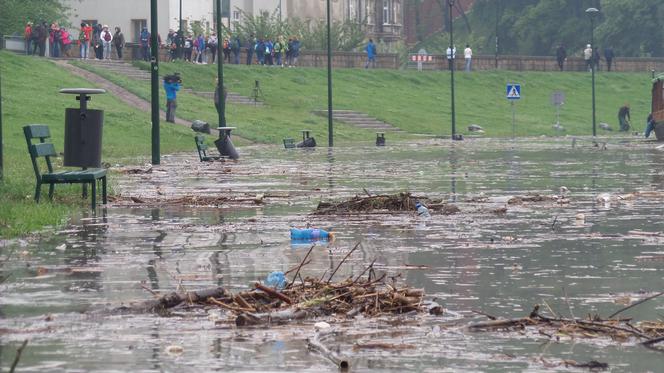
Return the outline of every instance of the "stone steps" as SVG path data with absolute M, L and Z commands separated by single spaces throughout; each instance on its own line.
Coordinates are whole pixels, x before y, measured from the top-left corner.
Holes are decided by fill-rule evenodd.
M 236 93 L 230 92 L 229 91 L 226 102 L 229 103 L 245 105 L 249 105 L 264 106 L 264 103 L 260 101 L 256 101 L 252 98 L 240 95 Z M 183 91 L 203 97 L 213 99 L 214 95 L 214 92 L 206 92 L 194 91 L 191 89 L 184 88 Z
M 334 120 L 346 123 L 354 126 L 360 128 L 371 130 L 387 132 L 398 132 L 402 130 L 388 123 L 379 120 L 364 113 L 348 110 L 333 110 L 333 116 Z M 322 116 L 327 116 L 328 112 L 325 110 L 320 110 L 313 113 Z

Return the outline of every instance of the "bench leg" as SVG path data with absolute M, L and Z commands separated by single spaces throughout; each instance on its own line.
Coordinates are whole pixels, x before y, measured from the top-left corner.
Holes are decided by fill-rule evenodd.
M 49 199 L 52 200 L 53 200 L 54 188 L 55 185 L 53 184 L 49 184 Z
M 102 192 L 103 204 L 106 205 L 107 203 L 107 178 L 105 175 L 102 179 Z
M 39 203 L 40 199 L 41 187 L 41 183 L 39 182 L 37 182 L 35 191 L 35 195 L 34 198 L 37 203 Z
M 96 208 L 96 192 L 97 182 L 96 180 L 91 183 L 91 204 L 92 210 L 95 210 Z

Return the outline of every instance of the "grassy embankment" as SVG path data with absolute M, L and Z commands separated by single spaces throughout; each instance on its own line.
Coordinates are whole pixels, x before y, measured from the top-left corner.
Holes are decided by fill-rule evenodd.
M 460 72 L 456 75 L 456 99 L 457 131 L 467 133 L 467 125 L 480 124 L 491 138 L 512 136 L 512 114 L 510 104 L 505 98 L 505 83 L 510 82 L 522 83 L 523 99 L 516 103 L 517 136 L 530 136 L 591 135 L 591 78 L 589 73 L 580 73 L 487 71 L 468 74 Z M 385 70 L 339 69 L 334 71 L 334 100 L 336 109 L 350 109 L 365 112 L 413 134 L 446 135 L 451 134 L 450 77 L 447 71 L 425 72 Z M 277 143 L 284 137 L 297 135 L 298 129 L 311 128 L 318 137 L 326 136 L 326 119 L 310 113 L 326 108 L 326 70 L 307 68 L 288 69 L 229 65 L 225 70 L 226 83 L 230 90 L 251 97 L 255 79 L 260 82 L 268 106 L 255 108 L 251 106 L 229 105 L 228 113 L 229 123 L 237 127 L 240 135 L 261 142 Z M 650 73 L 599 73 L 597 77 L 597 122 L 609 123 L 617 134 L 617 109 L 627 101 L 631 104 L 634 130 L 643 131 L 645 119 L 650 109 Z M 180 72 L 184 79 L 184 86 L 199 91 L 212 91 L 217 67 L 177 63 L 161 63 L 161 74 Z M 188 119 L 198 118 L 214 121 L 215 115 L 214 109 L 207 99 L 183 94 L 178 112 Z M 567 101 L 561 110 L 561 123 L 567 131 L 559 133 L 552 128 L 555 118 L 555 108 L 549 100 L 554 91 L 565 91 Z M 374 134 L 338 125 L 338 141 L 371 140 Z M 144 83 L 132 81 L 106 73 L 115 81 L 144 97 L 150 93 Z M 137 66 L 148 70 L 148 64 L 137 62 Z M 598 129 L 598 135 L 611 134 Z
M 4 182 L 0 182 L 0 238 L 20 236 L 44 227 L 62 224 L 70 213 L 78 209 L 87 209 L 89 201 L 80 200 L 80 186 L 57 185 L 54 202 L 49 202 L 47 196 L 48 186 L 42 190 L 43 201 L 37 205 L 33 199 L 35 178 L 22 129 L 23 125 L 36 123 L 49 125 L 57 151 L 63 151 L 64 121 L 64 108 L 79 106 L 73 96 L 59 94 L 58 90 L 65 87 L 90 87 L 90 83 L 74 76 L 43 59 L 32 58 L 0 52 L 0 67 L 2 71 L 4 157 L 5 173 Z M 105 162 L 141 163 L 150 161 L 150 115 L 128 107 L 111 95 L 100 95 L 93 98 L 90 107 L 105 109 L 105 117 L 103 158 Z M 161 149 L 163 154 L 179 151 L 192 151 L 193 144 L 191 131 L 183 127 L 162 125 Z M 55 168 L 61 167 L 62 158 L 55 161 Z M 113 186 L 113 174 L 108 182 Z

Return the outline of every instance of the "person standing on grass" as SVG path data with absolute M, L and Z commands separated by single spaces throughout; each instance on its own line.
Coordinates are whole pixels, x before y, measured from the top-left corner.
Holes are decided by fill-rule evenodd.
M 556 51 L 556 58 L 558 66 L 561 72 L 564 70 L 564 64 L 567 58 L 566 48 L 561 44 L 560 43 Z
M 81 28 L 79 34 L 78 40 L 79 44 L 80 60 L 88 59 L 89 53 L 89 49 L 92 32 L 92 27 L 85 23 L 81 23 Z
M 650 135 L 653 130 L 654 132 L 655 126 L 655 121 L 652 113 L 649 113 L 648 117 L 647 118 L 647 123 L 645 133 L 645 138 L 649 138 Z
M 283 38 L 283 36 L 279 36 L 276 40 L 273 47 L 274 49 L 275 62 L 277 66 L 279 66 L 283 67 L 283 63 L 282 58 L 284 51 L 286 47 Z
M 191 36 L 192 35 L 187 35 L 184 42 L 184 60 L 189 62 L 193 62 L 192 61 L 193 46 L 194 42 Z
M 292 57 L 292 61 L 291 62 L 290 67 L 297 66 L 301 48 L 302 48 L 302 45 L 300 41 L 296 35 L 293 39 L 291 57 Z
M 369 41 L 366 47 L 365 46 L 365 50 L 367 57 L 367 61 L 365 65 L 365 69 L 368 69 L 371 65 L 372 69 L 376 67 L 376 54 L 377 56 L 376 46 L 373 41 L 373 39 L 369 39 Z
M 604 49 L 604 55 L 607 65 L 607 69 L 610 73 L 612 67 L 613 61 L 613 60 L 615 56 L 613 48 L 609 46 Z
M 253 34 L 251 34 L 249 40 L 247 40 L 246 50 L 247 54 L 246 65 L 251 65 L 253 61 L 253 57 L 257 41 Z
M 177 106 L 177 93 L 180 89 L 180 85 L 179 81 L 175 81 L 171 79 L 172 77 L 169 76 L 164 79 L 164 88 L 166 92 L 167 100 L 167 104 L 166 121 L 171 123 L 175 123 L 175 113 Z M 179 74 L 175 72 L 174 77 L 179 78 Z
M 469 45 L 468 43 L 464 51 L 465 63 L 465 70 L 466 72 L 470 72 L 472 67 L 472 50 Z
M 29 56 L 31 51 L 32 37 L 32 23 L 28 22 L 24 30 L 25 53 L 25 54 Z
M 119 60 L 123 60 L 123 50 L 125 46 L 125 38 L 122 32 L 120 27 L 115 27 L 115 34 L 113 38 L 113 41 L 117 55 Z
M 586 68 L 588 71 L 592 71 L 593 65 L 593 49 L 591 45 L 592 44 L 587 44 L 586 48 L 583 53 L 585 64 L 586 62 Z
M 596 71 L 600 71 L 600 57 L 599 48 L 593 48 L 593 65 L 596 70 Z
M 94 28 L 93 32 L 92 41 L 93 47 L 95 52 L 95 56 L 97 60 L 103 60 L 103 42 L 101 34 L 102 34 L 103 30 L 103 28 L 101 24 L 97 24 Z
M 107 25 L 104 25 L 102 29 L 101 36 L 102 43 L 103 49 L 103 59 L 108 60 L 112 59 L 111 58 L 111 52 L 113 36 Z
M 49 37 L 48 23 L 43 22 L 32 32 L 36 32 L 36 42 L 34 46 L 34 50 L 33 54 L 36 54 L 36 50 L 39 49 L 39 56 L 44 57 L 46 53 L 46 43 Z
M 266 47 L 264 41 L 260 38 L 256 43 L 255 49 L 256 51 L 256 56 L 258 64 L 261 65 L 261 66 L 265 64 L 265 51 Z
M 70 58 L 71 56 L 71 51 L 70 53 L 71 48 L 72 40 L 70 33 L 63 27 L 60 28 L 60 33 L 62 48 L 62 52 L 64 57 Z
M 215 33 L 212 33 L 209 37 L 207 41 L 207 45 L 210 52 L 211 58 L 211 63 L 214 64 L 216 60 L 218 44 L 218 39 Z
M 232 40 L 231 48 L 234 58 L 234 64 L 239 65 L 240 63 L 241 43 L 240 39 L 238 35 L 236 35 Z
M 630 107 L 628 103 L 625 103 L 619 110 L 618 117 L 620 125 L 620 131 L 625 132 L 629 131 L 630 127 L 630 123 L 631 119 L 630 114 Z
M 142 52 L 142 56 L 144 61 L 150 61 L 150 34 L 148 31 L 147 27 L 144 27 L 141 32 L 139 39 Z

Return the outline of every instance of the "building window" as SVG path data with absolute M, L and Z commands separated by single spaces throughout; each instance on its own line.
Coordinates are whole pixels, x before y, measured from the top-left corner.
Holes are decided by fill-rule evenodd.
M 135 43 L 140 41 L 140 35 L 143 28 L 147 28 L 147 20 L 143 19 L 135 19 L 131 21 L 132 28 L 131 33 L 131 35 L 133 35 Z
M 382 21 L 383 19 L 383 24 L 387 25 L 392 23 L 392 0 L 383 0 L 383 16 Z
M 240 19 L 240 12 L 236 10 L 234 10 L 232 14 L 233 21 L 239 21 Z

